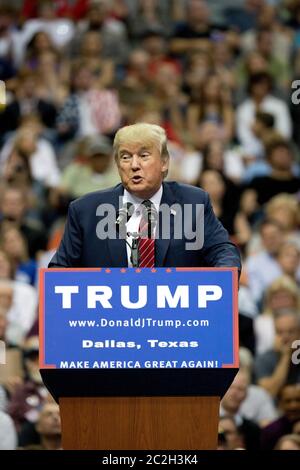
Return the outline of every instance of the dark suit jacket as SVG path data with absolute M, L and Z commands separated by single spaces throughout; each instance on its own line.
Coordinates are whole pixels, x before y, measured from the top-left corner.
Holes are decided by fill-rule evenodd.
M 50 262 L 49 267 L 124 267 L 128 266 L 127 258 L 126 243 L 124 239 L 108 239 L 102 240 L 97 237 L 96 226 L 100 219 L 96 214 L 97 207 L 101 204 L 108 203 L 113 204 L 118 211 L 119 207 L 119 198 L 123 195 L 124 187 L 120 184 L 112 189 L 90 193 L 74 201 L 70 205 L 64 235 L 58 250 Z M 171 217 L 170 239 L 157 238 L 155 242 L 155 266 L 160 267 L 164 266 L 175 267 L 199 267 L 203 266 L 222 267 L 240 267 L 240 255 L 235 245 L 229 242 L 227 232 L 215 216 L 207 193 L 201 189 L 191 186 L 179 184 L 175 182 L 164 182 L 163 187 L 163 193 L 161 203 L 170 205 L 177 204 L 181 205 L 186 204 L 204 204 L 204 246 L 198 250 L 187 250 L 185 244 L 192 241 L 185 238 L 179 239 L 174 239 L 174 216 Z M 194 214 L 193 226 L 195 231 L 196 214 Z

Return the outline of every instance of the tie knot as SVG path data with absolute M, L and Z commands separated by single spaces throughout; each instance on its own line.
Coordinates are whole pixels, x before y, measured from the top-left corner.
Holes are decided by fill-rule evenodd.
M 142 205 L 146 207 L 147 209 L 150 208 L 148 209 L 152 208 L 153 204 L 151 201 L 152 200 L 144 200 L 142 203 Z
M 157 212 L 153 203 L 149 200 L 146 200 L 142 202 L 142 216 L 140 224 L 140 233 L 144 236 L 151 238 L 157 221 Z

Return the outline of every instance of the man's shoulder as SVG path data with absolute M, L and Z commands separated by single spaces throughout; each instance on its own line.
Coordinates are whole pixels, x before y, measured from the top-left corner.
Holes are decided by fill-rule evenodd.
M 178 202 L 189 203 L 205 203 L 207 200 L 207 193 L 202 189 L 198 187 L 190 185 L 171 181 L 172 182 L 164 182 L 164 188 L 167 190 L 172 192 L 174 197 Z

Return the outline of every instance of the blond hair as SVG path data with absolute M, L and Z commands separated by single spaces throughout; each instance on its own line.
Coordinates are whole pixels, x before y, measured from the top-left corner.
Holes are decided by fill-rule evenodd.
M 270 302 L 272 296 L 279 291 L 283 290 L 289 293 L 295 300 L 295 308 L 300 311 L 300 299 L 299 290 L 297 285 L 295 281 L 287 275 L 283 275 L 275 280 L 269 287 L 266 292 L 265 297 L 265 310 L 264 308 L 265 313 L 271 313 Z
M 286 211 L 290 211 L 293 217 L 294 223 L 295 228 L 299 221 L 299 212 L 298 203 L 296 199 L 292 194 L 282 193 L 275 196 L 266 204 L 265 209 L 266 215 L 268 219 L 272 219 L 272 214 L 276 213 L 278 210 L 283 209 Z
M 158 146 L 162 160 L 167 161 L 170 159 L 169 154 L 167 146 L 167 138 L 165 130 L 160 126 L 155 124 L 143 123 L 138 123 L 126 126 L 119 129 L 116 134 L 114 139 L 113 146 L 113 150 L 114 158 L 117 160 L 120 145 L 132 142 L 150 143 L 154 143 Z M 167 172 L 166 170 L 164 177 L 166 176 Z

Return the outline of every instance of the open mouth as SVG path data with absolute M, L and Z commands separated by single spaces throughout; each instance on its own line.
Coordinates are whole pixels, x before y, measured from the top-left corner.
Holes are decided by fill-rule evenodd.
M 131 178 L 134 183 L 139 183 L 141 182 L 143 178 L 140 176 L 136 175 Z

